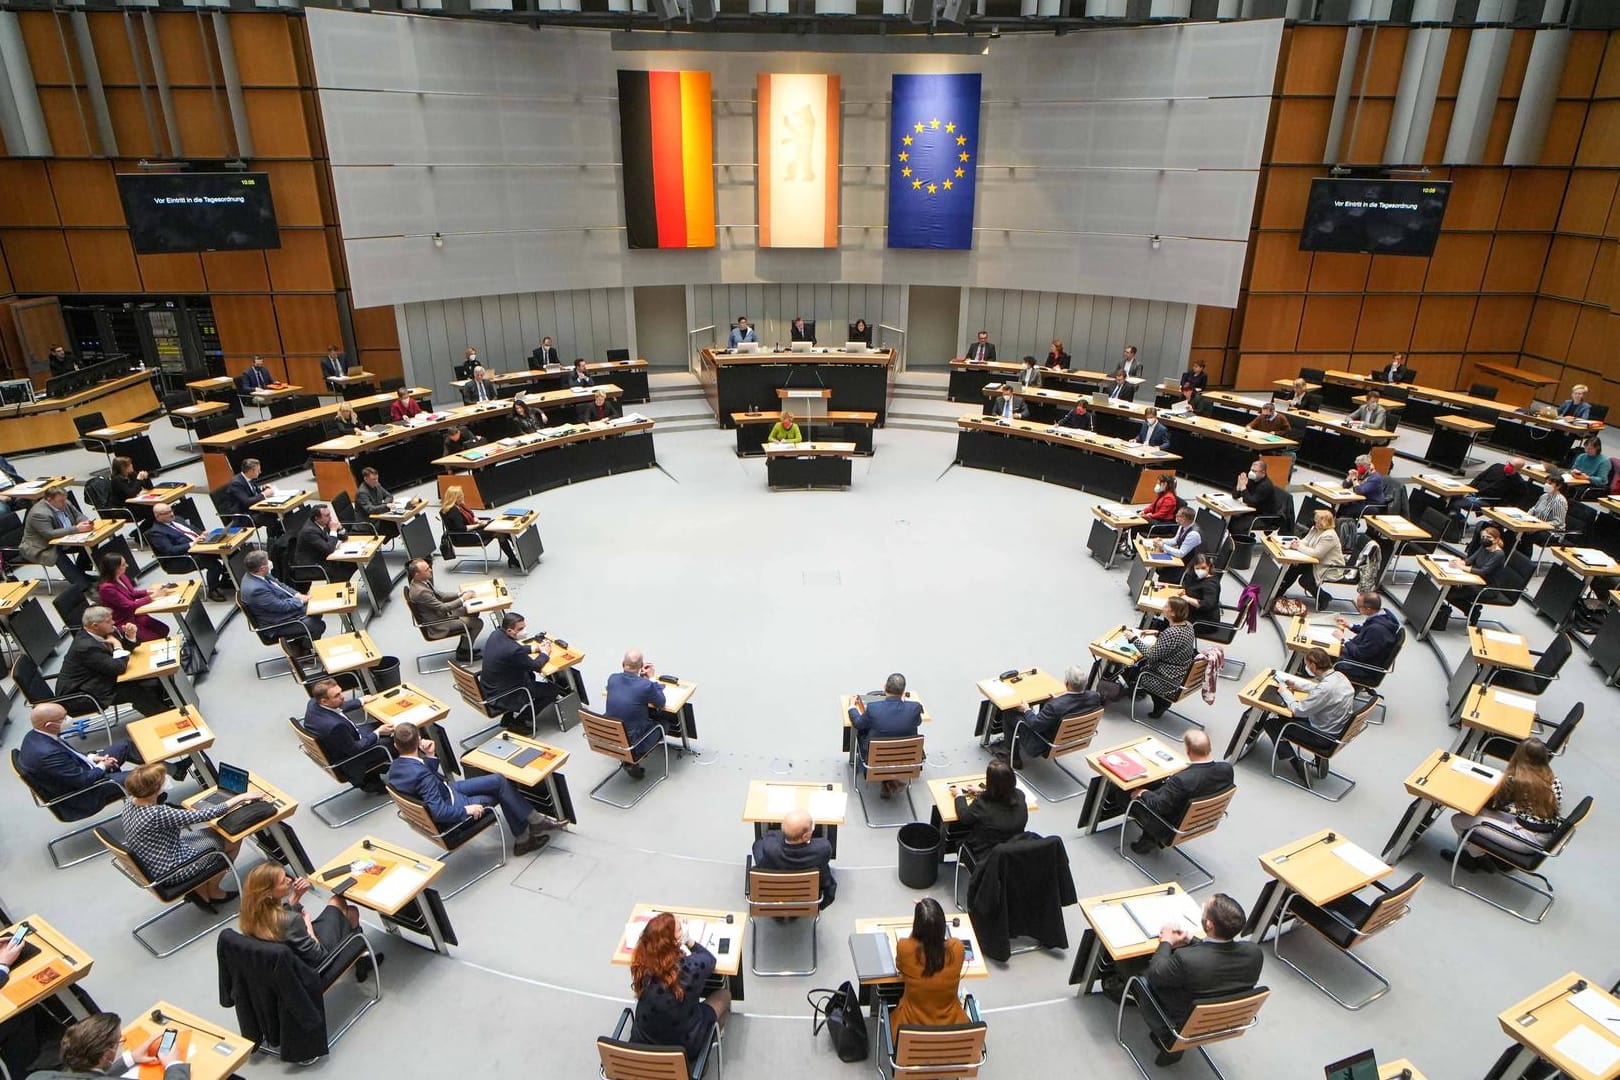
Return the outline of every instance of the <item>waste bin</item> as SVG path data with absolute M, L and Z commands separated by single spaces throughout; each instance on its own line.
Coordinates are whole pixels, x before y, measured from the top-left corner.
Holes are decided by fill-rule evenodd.
M 914 889 L 931 888 L 937 881 L 941 856 L 942 838 L 941 830 L 925 822 L 912 822 L 901 827 L 897 833 L 899 846 L 898 875 L 901 883 Z
M 377 692 L 381 692 L 401 685 L 401 660 L 398 656 L 385 655 L 377 665 L 371 669 L 372 677 Z

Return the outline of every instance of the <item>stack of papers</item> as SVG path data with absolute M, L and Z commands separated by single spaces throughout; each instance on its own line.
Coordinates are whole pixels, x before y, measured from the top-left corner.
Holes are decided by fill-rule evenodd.
M 1616 1063 L 1620 1061 L 1620 1048 L 1583 1023 L 1574 1027 L 1554 1045 L 1554 1049 L 1588 1073 L 1599 1076 L 1609 1076 Z
M 1143 943 L 1149 939 L 1122 905 L 1114 903 L 1096 905 L 1090 912 L 1091 922 L 1100 934 L 1114 947 L 1122 949 Z
M 798 792 L 795 788 L 778 785 L 767 785 L 766 792 L 766 810 L 772 814 L 786 814 L 795 809 L 798 804 Z
M 818 821 L 838 820 L 846 816 L 847 794 L 839 791 L 830 791 L 822 788 L 814 791 L 810 796 L 808 810 L 813 820 Z
M 1161 927 L 1165 925 L 1178 925 L 1189 933 L 1197 933 L 1201 928 L 1201 908 L 1191 897 L 1184 893 L 1158 894 L 1130 898 L 1123 901 L 1122 906 L 1136 924 L 1145 938 L 1157 938 Z
M 426 875 L 409 867 L 396 865 L 382 875 L 379 881 L 365 890 L 366 899 L 379 907 L 393 907 L 401 904 L 418 890 L 426 879 Z
M 1514 692 L 1494 688 L 1491 692 L 1493 701 L 1504 706 L 1534 713 L 1537 708 L 1537 702 L 1535 698 Z
M 1620 1008 L 1610 996 L 1588 986 L 1588 988 L 1570 996 L 1570 1003 L 1598 1022 L 1613 1035 L 1620 1037 Z
M 1493 630 L 1485 630 L 1481 632 L 1485 640 L 1497 643 L 1518 645 L 1525 644 L 1525 640 L 1522 636 L 1517 634 Z
M 1353 842 L 1345 841 L 1333 847 L 1332 852 L 1352 868 L 1369 877 L 1385 873 L 1389 868 L 1386 864 Z

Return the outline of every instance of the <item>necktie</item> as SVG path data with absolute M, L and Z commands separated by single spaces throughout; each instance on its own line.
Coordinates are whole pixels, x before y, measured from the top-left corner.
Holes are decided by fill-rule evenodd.
M 171 524 L 174 529 L 190 540 L 195 540 L 199 538 L 199 534 L 182 524 L 177 520 Z

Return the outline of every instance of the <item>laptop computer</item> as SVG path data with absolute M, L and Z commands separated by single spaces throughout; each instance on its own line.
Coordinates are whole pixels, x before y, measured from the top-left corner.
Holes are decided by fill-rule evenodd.
M 1329 1065 L 1325 1068 L 1325 1080 L 1378 1080 L 1379 1071 L 1374 1050 L 1368 1049 Z
M 806 340 L 794 340 L 790 342 L 789 351 L 795 353 L 807 353 L 812 351 L 814 347 L 814 342 Z
M 870 350 L 866 341 L 862 340 L 852 340 L 844 342 L 843 351 L 847 353 L 864 353 Z
M 220 761 L 217 771 L 218 776 L 217 791 L 211 793 L 199 801 L 198 807 L 209 807 L 218 805 L 237 795 L 246 793 L 249 788 L 249 774 L 246 769 Z
M 349 365 L 345 371 L 345 377 L 354 377 L 365 374 L 365 369 L 360 365 Z
M 1107 404 L 1108 396 L 1100 392 L 1095 392 L 1090 395 L 1089 403 L 1091 407 L 1098 408 Z
M 761 351 L 761 346 L 759 342 L 755 341 L 745 341 L 739 343 L 736 347 L 735 351 L 740 354 L 746 354 L 757 353 Z

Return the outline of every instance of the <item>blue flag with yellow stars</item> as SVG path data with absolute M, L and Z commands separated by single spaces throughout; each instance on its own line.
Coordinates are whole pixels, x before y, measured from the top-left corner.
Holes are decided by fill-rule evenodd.
M 893 77 L 889 171 L 888 248 L 971 249 L 972 239 L 981 83 L 980 74 L 897 75 Z

